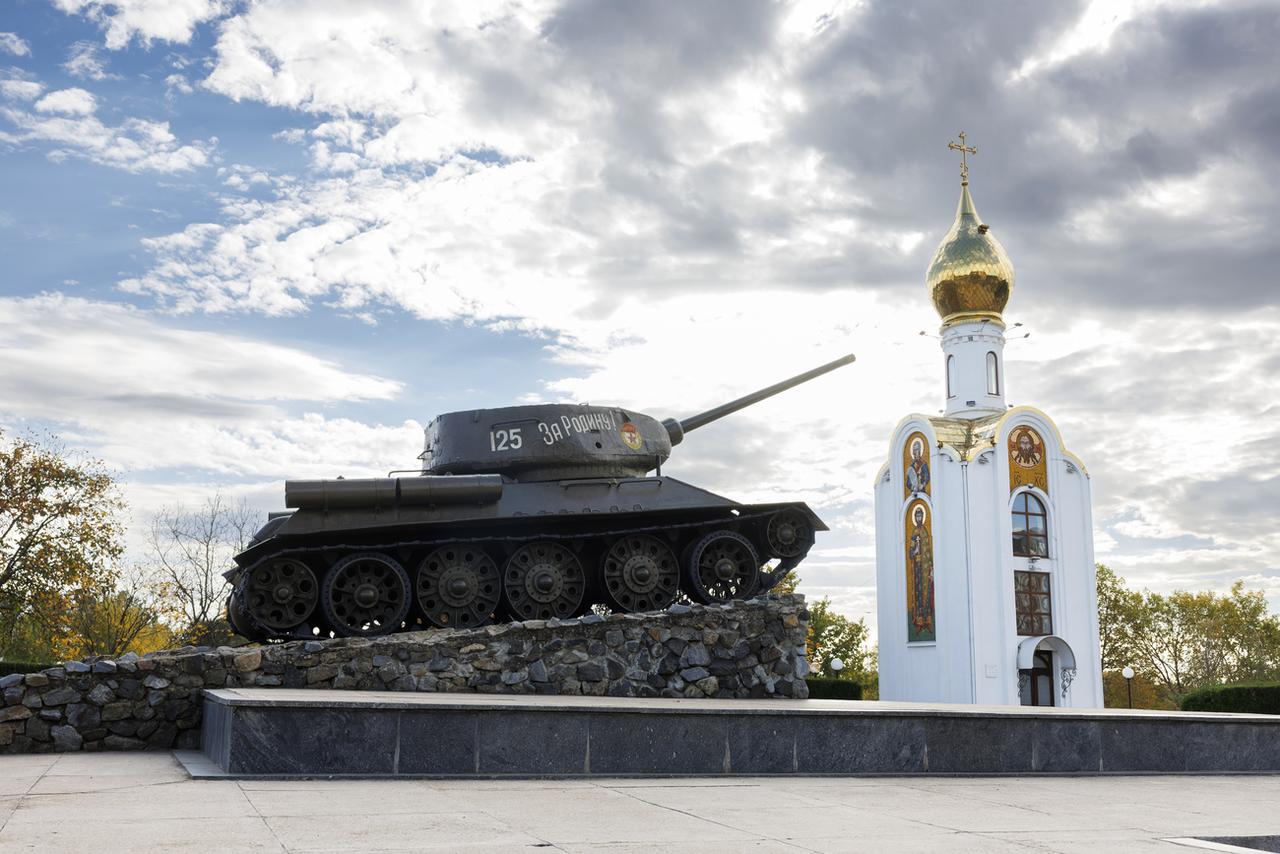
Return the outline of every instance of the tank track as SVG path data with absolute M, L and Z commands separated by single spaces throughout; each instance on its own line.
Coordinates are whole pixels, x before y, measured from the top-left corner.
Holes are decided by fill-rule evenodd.
M 796 508 L 773 509 L 723 519 L 624 527 L 604 531 L 400 539 L 379 543 L 341 543 L 287 547 L 270 553 L 229 574 L 234 588 L 228 603 L 228 619 L 236 633 L 261 641 L 281 641 L 336 636 L 370 636 L 443 627 L 472 628 L 496 621 L 577 617 L 599 603 L 615 611 L 661 610 L 681 598 L 702 603 L 743 599 L 769 591 L 806 556 L 814 541 L 813 525 Z M 777 559 L 777 565 L 765 569 L 762 562 Z M 395 557 L 412 554 L 412 563 Z

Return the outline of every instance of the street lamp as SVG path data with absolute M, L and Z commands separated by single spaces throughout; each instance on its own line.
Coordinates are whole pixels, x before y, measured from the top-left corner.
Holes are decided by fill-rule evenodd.
M 844 667 L 844 662 L 839 658 L 833 658 L 830 663 L 831 668 L 836 674 L 838 676 L 840 672 Z
M 1125 666 L 1122 671 L 1122 675 L 1126 679 L 1128 696 L 1128 708 L 1133 709 L 1132 700 L 1132 679 L 1135 673 L 1131 666 Z

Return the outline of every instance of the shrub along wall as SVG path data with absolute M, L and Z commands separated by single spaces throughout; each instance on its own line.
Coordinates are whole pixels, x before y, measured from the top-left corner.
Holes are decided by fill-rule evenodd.
M 1205 687 L 1187 694 L 1179 704 L 1183 711 L 1202 711 L 1270 714 L 1280 715 L 1280 683 L 1253 683 L 1245 684 Z
M 862 696 L 862 688 L 861 684 L 848 679 L 842 679 L 822 677 L 808 677 L 806 681 L 811 699 L 861 700 Z
M 185 649 L 139 657 L 131 654 L 114 660 L 74 661 L 38 672 L 0 677 L 0 753 L 198 747 L 204 687 L 275 687 L 399 691 L 432 691 L 728 698 L 807 697 L 805 647 L 808 617 L 803 596 L 793 593 L 711 607 L 675 605 L 663 612 L 503 624 L 474 629 L 406 633 L 382 638 L 314 640 L 251 648 Z

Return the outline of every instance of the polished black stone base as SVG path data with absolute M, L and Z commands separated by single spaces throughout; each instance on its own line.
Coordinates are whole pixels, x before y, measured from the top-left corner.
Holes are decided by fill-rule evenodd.
M 740 775 L 1011 774 L 1280 773 L 1280 719 L 1266 716 L 962 706 L 840 701 L 667 700 L 588 697 L 386 693 L 279 689 L 222 689 L 205 691 L 203 749 L 210 763 L 188 765 L 194 776 L 359 776 L 520 777 Z

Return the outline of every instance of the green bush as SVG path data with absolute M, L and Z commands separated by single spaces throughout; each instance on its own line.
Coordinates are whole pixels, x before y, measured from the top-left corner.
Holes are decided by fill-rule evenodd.
M 1183 711 L 1235 712 L 1239 713 L 1280 714 L 1280 683 L 1248 683 L 1244 684 L 1211 686 L 1188 693 L 1181 701 L 1180 706 Z
M 56 665 L 49 664 L 26 662 L 16 662 L 0 661 L 0 676 L 9 675 L 15 673 L 29 673 L 36 672 Z
M 859 683 L 846 679 L 841 679 L 818 677 L 805 678 L 809 689 L 809 698 L 817 699 L 860 700 L 862 696 L 862 687 Z

